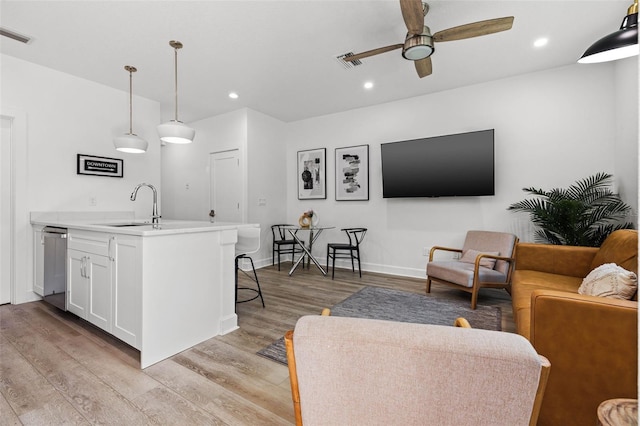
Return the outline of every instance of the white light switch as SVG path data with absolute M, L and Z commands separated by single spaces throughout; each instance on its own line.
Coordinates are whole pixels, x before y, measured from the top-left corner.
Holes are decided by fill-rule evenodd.
M 267 204 L 267 200 L 264 198 L 259 198 L 258 201 L 258 206 L 266 206 Z

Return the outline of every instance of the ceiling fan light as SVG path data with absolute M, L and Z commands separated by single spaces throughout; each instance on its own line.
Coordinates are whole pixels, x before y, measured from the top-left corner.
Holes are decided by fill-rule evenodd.
M 430 46 L 424 45 L 416 45 L 409 48 L 403 51 L 403 56 L 407 59 L 415 61 L 419 60 L 424 59 L 432 55 L 434 49 Z
M 187 144 L 192 142 L 195 136 L 195 130 L 187 126 L 180 121 L 172 120 L 156 126 L 162 142 L 180 144 Z
M 402 52 L 402 56 L 406 59 L 414 61 L 425 59 L 434 53 L 433 41 L 430 30 L 427 26 L 424 26 L 423 33 L 415 35 L 408 33 L 407 34 Z
M 578 61 L 578 63 L 596 63 L 612 61 L 638 55 L 639 51 L 638 44 L 638 12 L 629 14 L 625 17 L 619 30 L 604 37 L 595 42 L 589 47 Z
M 127 133 L 114 139 L 114 145 L 116 150 L 127 153 L 145 153 L 148 147 L 148 142 L 138 136 L 134 134 Z

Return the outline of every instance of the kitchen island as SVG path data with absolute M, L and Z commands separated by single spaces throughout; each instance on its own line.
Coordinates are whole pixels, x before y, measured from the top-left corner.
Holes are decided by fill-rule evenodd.
M 114 214 L 84 216 L 67 213 L 32 213 L 31 221 L 35 234 L 34 240 L 36 259 L 41 251 L 39 234 L 46 225 L 68 229 L 67 258 L 67 310 L 103 329 L 139 350 L 141 367 L 144 368 L 208 339 L 237 329 L 237 318 L 235 311 L 234 261 L 238 227 L 254 225 L 167 220 L 157 225 Z M 36 294 L 40 289 L 42 261 L 35 260 Z

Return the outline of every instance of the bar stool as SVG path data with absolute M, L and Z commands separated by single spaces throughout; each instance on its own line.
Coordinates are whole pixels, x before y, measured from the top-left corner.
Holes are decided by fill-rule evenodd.
M 260 239 L 261 229 L 258 227 L 239 227 L 237 231 L 237 242 L 235 248 L 236 257 L 235 258 L 235 299 L 236 303 L 241 303 L 248 302 L 260 297 L 264 309 L 265 305 L 253 260 L 249 255 L 258 252 L 260 248 Z M 247 277 L 256 283 L 257 288 L 243 287 L 238 287 L 238 271 L 243 272 Z M 253 274 L 253 277 L 243 270 L 239 268 L 239 263 L 240 259 L 247 259 L 250 261 Z M 257 293 L 254 297 L 242 300 L 238 300 L 238 290 L 247 290 Z

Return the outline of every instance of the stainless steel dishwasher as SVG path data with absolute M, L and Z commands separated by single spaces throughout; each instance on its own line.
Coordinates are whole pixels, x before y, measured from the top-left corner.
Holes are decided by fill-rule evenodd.
M 44 244 L 44 281 L 43 285 L 44 291 L 43 297 L 44 301 L 61 309 L 66 311 L 66 279 L 67 275 L 66 271 L 67 247 L 67 229 L 52 227 L 45 227 L 42 232 L 42 236 Z

